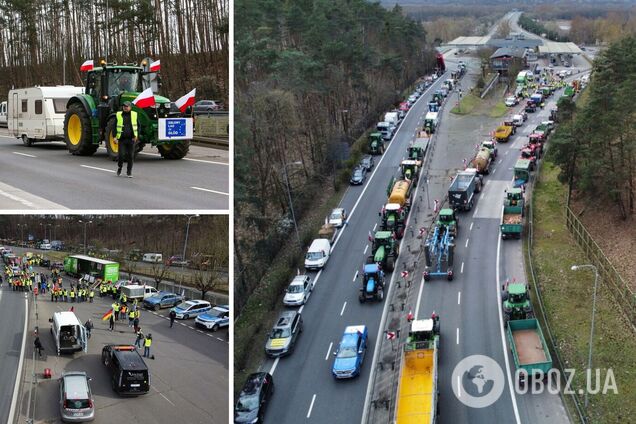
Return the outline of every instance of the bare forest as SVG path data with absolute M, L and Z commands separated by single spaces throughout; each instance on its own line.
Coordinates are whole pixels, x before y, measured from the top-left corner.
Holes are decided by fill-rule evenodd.
M 161 60 L 163 80 L 162 94 L 177 97 L 196 87 L 198 96 L 228 100 L 228 20 L 229 6 L 226 0 L 0 0 L 0 92 L 6 93 L 13 87 L 26 87 L 36 85 L 83 85 L 79 68 L 85 60 L 106 58 L 110 62 L 140 63 L 145 56 Z

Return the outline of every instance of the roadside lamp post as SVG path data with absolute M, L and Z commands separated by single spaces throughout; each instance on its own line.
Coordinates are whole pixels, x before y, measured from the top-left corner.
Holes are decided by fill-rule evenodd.
M 20 229 L 20 234 L 21 234 L 20 238 L 20 242 L 22 242 L 24 240 L 23 233 L 24 229 L 26 226 L 26 224 L 17 224 L 17 225 Z
M 79 220 L 78 222 L 83 224 L 84 228 L 84 255 L 86 255 L 87 251 L 86 246 L 87 248 L 86 241 L 86 234 L 87 226 L 88 224 L 92 224 L 92 221 L 85 221 Z
M 572 271 L 575 271 L 587 268 L 593 269 L 595 273 L 595 279 L 593 295 L 592 317 L 591 322 L 590 336 L 589 343 L 588 366 L 588 378 L 591 377 L 592 350 L 593 344 L 594 326 L 596 309 L 597 291 L 599 276 L 598 270 L 596 266 L 591 264 L 586 264 L 582 265 L 573 265 L 571 268 Z M 588 390 L 586 390 L 585 393 L 584 404 L 587 409 L 589 402 L 588 394 Z
M 300 238 L 293 204 L 290 188 L 289 180 L 288 176 L 287 167 L 291 165 L 300 165 L 303 163 L 300 161 L 296 161 L 288 164 L 283 163 L 283 168 L 282 168 L 286 186 L 287 192 L 291 213 L 296 235 L 298 245 L 300 250 L 302 250 L 302 246 Z
M 189 228 L 191 219 L 200 216 L 197 214 L 195 215 L 185 215 L 187 218 L 186 233 L 184 242 L 184 246 L 183 250 L 181 267 L 182 273 L 180 280 L 179 292 L 180 291 L 181 293 L 183 279 L 184 275 L 183 276 L 183 271 L 184 265 L 186 261 L 186 252 L 189 233 Z

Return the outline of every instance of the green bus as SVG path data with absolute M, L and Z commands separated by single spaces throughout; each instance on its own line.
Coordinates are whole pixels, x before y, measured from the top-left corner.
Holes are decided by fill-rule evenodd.
M 92 257 L 84 255 L 71 255 L 64 258 L 64 271 L 69 275 L 77 277 L 85 275 L 89 275 L 95 278 L 99 278 L 105 281 L 110 281 L 115 282 L 119 280 L 119 263 L 107 260 Z

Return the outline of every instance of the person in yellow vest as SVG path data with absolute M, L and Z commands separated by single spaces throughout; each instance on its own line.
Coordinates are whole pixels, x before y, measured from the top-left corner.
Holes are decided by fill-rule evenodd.
M 129 327 L 131 327 L 133 326 L 133 322 L 135 317 L 135 311 L 134 311 L 131 309 L 128 314 L 129 323 Z
M 152 342 L 152 335 L 149 333 L 144 340 L 144 355 L 142 356 L 149 358 L 150 356 L 150 349 Z
M 119 320 L 120 306 L 117 302 L 112 305 L 114 314 L 115 316 L 115 320 Z
M 94 294 L 94 289 L 91 289 L 89 295 L 89 299 L 90 303 L 93 303 Z
M 137 309 L 135 311 L 135 318 L 140 319 L 140 311 L 141 310 Z
M 121 172 L 124 160 L 127 160 L 127 177 L 132 179 L 132 172 L 134 157 L 135 144 L 138 139 L 138 133 L 137 112 L 131 110 L 131 102 L 127 101 L 122 104 L 122 111 L 117 112 L 116 117 L 116 126 L 114 140 L 118 147 L 118 163 L 117 176 L 121 175 Z
M 70 300 L 73 304 L 75 301 L 75 290 L 70 290 L 69 296 L 70 298 Z

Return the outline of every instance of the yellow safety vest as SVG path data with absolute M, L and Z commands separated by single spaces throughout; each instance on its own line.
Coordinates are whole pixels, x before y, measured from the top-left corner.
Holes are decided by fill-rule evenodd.
M 134 311 L 131 311 L 129 314 L 129 319 L 132 319 L 130 320 L 134 319 L 135 315 Z
M 145 347 L 150 347 L 152 342 L 152 339 L 148 338 L 146 338 L 144 344 Z
M 95 291 L 91 290 L 89 295 L 91 299 L 92 298 L 94 297 L 94 292 Z
M 115 138 L 119 139 L 121 135 L 123 128 L 123 113 L 124 112 L 120 111 L 116 113 L 116 136 Z M 138 137 L 138 128 L 137 119 L 138 115 L 137 112 L 131 110 L 130 115 L 131 113 L 131 122 L 133 130 L 134 137 Z

